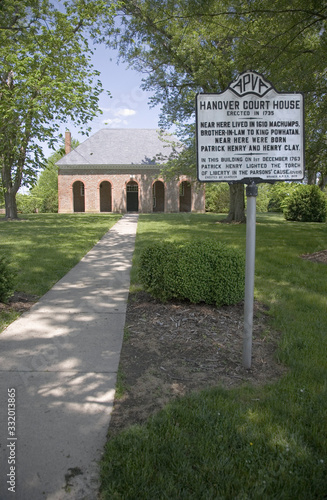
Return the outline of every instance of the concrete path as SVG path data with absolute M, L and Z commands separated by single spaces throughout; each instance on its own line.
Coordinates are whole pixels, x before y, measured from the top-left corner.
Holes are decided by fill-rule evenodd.
M 114 398 L 116 378 L 122 342 L 129 285 L 129 277 L 137 224 L 137 214 L 127 214 L 119 221 L 82 260 L 26 313 L 8 327 L 0 336 L 0 500 L 14 499 L 19 500 L 96 500 L 99 485 L 98 474 L 98 463 L 104 447 Z M 10 403 L 8 408 L 8 389 L 12 389 Z M 13 485 L 15 492 L 9 491 Z

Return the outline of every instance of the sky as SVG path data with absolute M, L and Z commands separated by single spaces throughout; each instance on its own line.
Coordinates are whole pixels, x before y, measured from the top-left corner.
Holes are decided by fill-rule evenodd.
M 99 105 L 103 113 L 99 115 L 88 124 L 91 128 L 91 135 L 103 128 L 158 128 L 160 107 L 150 108 L 148 104 L 151 93 L 142 91 L 140 87 L 141 83 L 142 75 L 121 62 L 117 64 L 117 56 L 118 52 L 101 45 L 97 45 L 92 58 L 92 63 L 95 69 L 101 72 L 100 78 L 105 91 L 100 96 Z M 72 138 L 76 139 L 82 142 L 88 137 L 78 133 L 78 129 L 70 123 L 61 125 L 60 131 L 63 135 L 68 128 L 72 134 Z M 46 157 L 51 155 L 53 151 L 44 146 L 44 152 Z M 106 94 L 107 89 L 111 94 L 111 98 Z

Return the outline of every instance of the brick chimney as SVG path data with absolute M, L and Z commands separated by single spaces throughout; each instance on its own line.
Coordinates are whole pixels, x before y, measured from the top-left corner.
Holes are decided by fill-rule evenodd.
M 71 133 L 70 131 L 66 131 L 65 134 L 65 154 L 67 154 L 71 152 Z

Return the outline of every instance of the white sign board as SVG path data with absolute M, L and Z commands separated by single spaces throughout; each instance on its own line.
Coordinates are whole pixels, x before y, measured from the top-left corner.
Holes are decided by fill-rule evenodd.
M 202 182 L 247 182 L 251 181 L 260 182 L 280 181 L 285 180 L 292 181 L 304 179 L 304 99 L 302 93 L 278 93 L 262 75 L 252 71 L 243 73 L 223 92 L 218 94 L 197 94 L 196 99 L 197 161 L 198 180 Z

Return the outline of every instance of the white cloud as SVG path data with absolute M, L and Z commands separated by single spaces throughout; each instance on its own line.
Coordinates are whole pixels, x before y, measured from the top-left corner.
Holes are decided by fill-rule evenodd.
M 124 108 L 119 108 L 114 114 L 114 116 L 122 116 L 126 117 L 128 116 L 132 116 L 136 114 L 136 111 L 132 109 Z
M 128 122 L 129 121 L 118 118 L 114 118 L 112 119 L 110 118 L 106 118 L 108 119 L 103 119 L 102 122 L 104 125 L 108 125 L 114 127 L 112 126 L 124 125 L 128 125 Z
M 101 109 L 102 111 L 115 117 L 119 117 L 122 116 L 124 117 L 133 116 L 136 114 L 136 110 L 128 108 L 121 108 L 123 107 L 115 108 L 104 108 L 102 107 Z
M 107 118 L 101 120 L 102 124 L 113 127 L 122 126 L 127 126 L 128 122 L 126 118 L 132 117 L 132 116 L 136 115 L 136 111 L 134 109 L 122 107 L 116 108 L 102 108 L 102 111 L 104 111 Z

